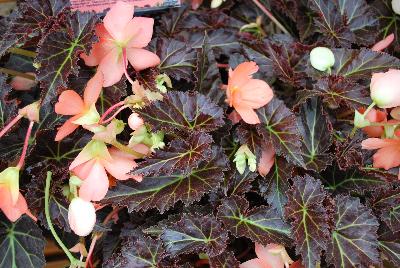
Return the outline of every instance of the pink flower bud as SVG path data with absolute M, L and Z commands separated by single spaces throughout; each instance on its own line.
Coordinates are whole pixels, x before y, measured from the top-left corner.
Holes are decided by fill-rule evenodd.
M 379 108 L 390 108 L 400 106 L 400 70 L 391 69 L 387 72 L 383 73 L 374 73 L 372 77 L 370 86 L 371 92 L 371 98 Z
M 129 116 L 128 121 L 128 123 L 129 125 L 132 130 L 136 130 L 143 126 L 144 122 L 142 118 L 141 119 L 137 113 L 133 113 Z
M 86 236 L 91 233 L 94 227 L 96 220 L 96 216 L 95 209 L 92 203 L 84 200 L 76 196 L 71 202 L 69 206 L 68 215 L 69 224 L 74 233 L 80 236 Z
M 14 77 L 13 77 L 10 83 L 11 86 L 14 90 L 25 91 L 29 90 L 34 87 L 37 83 L 35 80 L 32 80 L 24 77 L 16 76 Z M 29 75 L 35 76 L 35 74 L 30 72 L 25 73 Z

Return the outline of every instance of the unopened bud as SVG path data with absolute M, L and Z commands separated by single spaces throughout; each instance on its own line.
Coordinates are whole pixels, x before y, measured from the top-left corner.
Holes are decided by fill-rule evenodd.
M 310 56 L 311 65 L 316 69 L 324 72 L 330 69 L 335 63 L 335 58 L 333 53 L 329 48 L 323 47 L 316 47 L 311 51 Z

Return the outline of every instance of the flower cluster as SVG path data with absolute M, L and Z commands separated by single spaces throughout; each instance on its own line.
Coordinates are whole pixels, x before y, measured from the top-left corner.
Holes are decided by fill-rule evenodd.
M 180 1 L 112 1 L 104 13 L 82 12 L 68 1 L 20 0 L 12 16 L 0 18 L 3 40 L 0 46 L 0 100 L 0 239 L 7 250 L 0 258 L 0 263 L 39 267 L 45 266 L 43 232 L 49 232 L 69 259 L 71 267 L 115 266 L 138 267 L 228 267 L 236 268 L 377 267 L 388 261 L 400 268 L 400 127 L 400 35 L 394 24 L 399 18 L 399 0 L 312 1 L 278 0 L 264 1 L 188 0 L 189 5 L 171 7 Z M 64 237 L 73 237 L 77 244 L 69 249 L 63 242 Z M 150 5 L 157 3 L 156 12 Z

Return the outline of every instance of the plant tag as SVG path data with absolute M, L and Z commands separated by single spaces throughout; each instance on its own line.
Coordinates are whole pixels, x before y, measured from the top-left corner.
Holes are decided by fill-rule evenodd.
M 180 6 L 180 0 L 125 0 L 125 2 L 134 4 L 136 9 L 135 8 L 135 13 L 139 11 L 140 12 L 145 12 L 158 10 L 167 8 Z M 71 6 L 73 10 L 78 10 L 82 12 L 89 11 L 94 11 L 98 13 L 102 13 L 105 10 L 112 7 L 118 0 L 70 0 Z

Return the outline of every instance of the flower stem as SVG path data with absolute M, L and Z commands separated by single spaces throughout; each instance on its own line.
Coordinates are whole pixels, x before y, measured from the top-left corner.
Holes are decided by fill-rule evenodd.
M 364 119 L 365 117 L 372 109 L 376 104 L 374 103 L 376 102 L 372 102 L 362 115 Z M 353 137 L 358 128 L 355 126 L 354 126 L 350 134 L 350 137 Z M 387 125 L 391 123 L 384 123 L 383 125 L 379 125 L 382 126 Z M 377 126 L 372 124 L 374 123 L 371 123 L 371 126 Z
M 142 158 L 144 155 L 128 147 L 117 141 L 115 141 L 111 144 L 120 150 L 127 153 L 132 155 L 138 158 Z
M 6 132 L 7 134 L 7 131 L 15 125 L 23 116 L 19 114 L 3 128 L 0 132 L 0 139 Z
M 86 260 L 87 260 L 87 266 L 90 262 L 91 264 L 91 257 L 93 253 L 95 245 L 97 241 L 97 240 L 101 238 L 102 234 L 95 234 L 92 240 Z M 104 225 L 108 223 L 116 213 L 117 215 L 118 213 L 121 209 L 122 208 L 116 207 L 107 215 L 103 222 Z
M 256 6 L 260 8 L 271 20 L 271 21 L 275 23 L 279 29 L 280 29 L 286 34 L 290 35 L 290 33 L 286 29 L 274 16 L 268 9 L 257 0 L 252 0 Z
M 106 110 L 106 111 L 102 116 L 99 121 L 99 124 L 102 124 L 107 115 L 109 115 L 112 111 L 118 107 L 122 106 L 126 102 L 122 101 L 115 104 Z
M 364 117 L 369 113 L 376 104 L 374 103 L 376 102 L 372 102 L 370 105 L 363 114 Z
M 17 166 L 20 170 L 23 166 L 29 144 L 29 141 L 31 134 L 34 123 L 34 121 L 30 121 L 27 132 L 25 138 L 22 153 L 20 157 L 19 161 L 17 165 Z
M 27 74 L 10 69 L 6 68 L 0 68 L 0 72 L 3 73 L 15 76 L 18 76 L 35 81 L 35 77 L 32 75 Z
M 130 105 L 125 105 L 123 106 L 116 111 L 111 117 L 104 121 L 102 121 L 102 124 L 105 124 L 113 120 L 120 112 L 126 108 L 130 107 L 128 106 Z
M 67 256 L 70 262 L 72 267 L 82 267 L 86 264 L 75 258 L 64 244 L 56 232 L 52 223 L 49 210 L 49 202 L 50 186 L 52 177 L 52 173 L 53 172 L 49 171 L 47 173 L 45 191 L 45 214 L 47 223 L 52 234 L 58 244 L 62 249 Z

